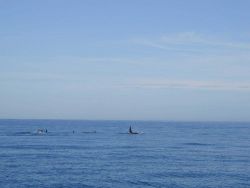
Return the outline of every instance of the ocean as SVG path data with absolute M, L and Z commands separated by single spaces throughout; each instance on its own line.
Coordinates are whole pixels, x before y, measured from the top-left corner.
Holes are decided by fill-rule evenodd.
M 70 187 L 102 188 L 115 187 L 119 188 L 146 187 L 195 188 L 245 188 L 250 187 L 250 123 L 228 122 L 167 122 L 145 121 L 93 121 L 71 120 L 0 120 L 0 188 L 27 188 L 32 187 L 36 188 L 49 187 L 55 188 Z M 130 124 L 134 130 L 141 133 L 134 135 L 127 134 Z M 37 133 L 38 129 L 47 129 L 47 133 Z

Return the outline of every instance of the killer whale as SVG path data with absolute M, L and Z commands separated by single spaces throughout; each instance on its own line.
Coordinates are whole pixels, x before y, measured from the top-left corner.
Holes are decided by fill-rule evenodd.
M 136 132 L 133 131 L 131 126 L 130 125 L 129 132 L 127 133 L 132 134 L 138 134 L 140 133 Z

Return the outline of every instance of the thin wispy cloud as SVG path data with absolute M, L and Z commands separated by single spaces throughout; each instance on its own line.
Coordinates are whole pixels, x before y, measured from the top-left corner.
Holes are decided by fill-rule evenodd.
M 154 38 L 142 38 L 131 40 L 136 44 L 138 44 L 154 48 L 156 48 L 164 50 L 169 50 L 183 52 L 181 51 L 188 52 L 202 52 L 212 50 L 250 50 L 250 43 L 223 39 L 219 37 L 208 36 L 193 32 L 181 32 L 183 33 L 168 34 L 164 35 Z
M 26 81 L 33 81 L 31 82 L 38 81 L 65 81 L 67 77 L 68 76 L 66 76 L 62 74 L 49 73 L 27 72 L 5 72 L 7 73 L 2 73 L 0 76 L 0 82 L 4 82 L 19 81 L 21 82 Z
M 148 63 L 149 62 L 147 58 L 132 58 L 126 57 L 120 56 L 122 57 L 116 57 L 112 56 L 108 57 L 104 56 L 105 57 L 90 57 L 72 56 L 57 56 L 49 59 L 48 61 L 52 63 L 53 62 L 60 62 L 74 64 L 100 64 L 98 65 L 106 64 L 104 65 L 113 64 L 130 64 L 132 65 L 137 64 L 141 64 Z
M 240 82 L 236 82 L 216 81 L 208 81 L 188 80 L 181 80 L 161 79 L 137 79 L 139 80 L 134 80 L 134 81 L 127 84 L 126 87 L 142 88 L 151 89 L 168 89 L 166 88 L 173 89 L 197 89 L 216 90 L 243 90 L 250 91 L 250 82 L 243 82 L 245 83 Z

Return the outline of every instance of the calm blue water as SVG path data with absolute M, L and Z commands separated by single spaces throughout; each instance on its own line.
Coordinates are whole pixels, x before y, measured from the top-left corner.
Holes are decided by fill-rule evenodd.
M 0 120 L 0 187 L 20 188 L 25 187 L 126 187 L 144 187 L 209 188 L 222 187 L 243 188 L 250 187 L 250 123 L 229 123 L 155 122 L 104 121 L 77 121 L 47 120 Z M 136 135 L 122 134 L 127 132 L 131 122 L 134 129 L 145 132 L 144 134 Z M 48 128 L 48 134 L 40 135 L 35 133 L 38 128 Z M 75 134 L 71 133 L 74 129 Z

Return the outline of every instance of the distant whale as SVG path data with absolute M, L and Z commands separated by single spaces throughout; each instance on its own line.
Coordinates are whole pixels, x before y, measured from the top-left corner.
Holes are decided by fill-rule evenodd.
M 46 134 L 48 132 L 47 129 L 37 129 L 36 133 L 39 134 Z
M 138 134 L 140 133 L 136 132 L 133 131 L 131 126 L 130 125 L 129 132 L 127 133 L 132 134 Z

